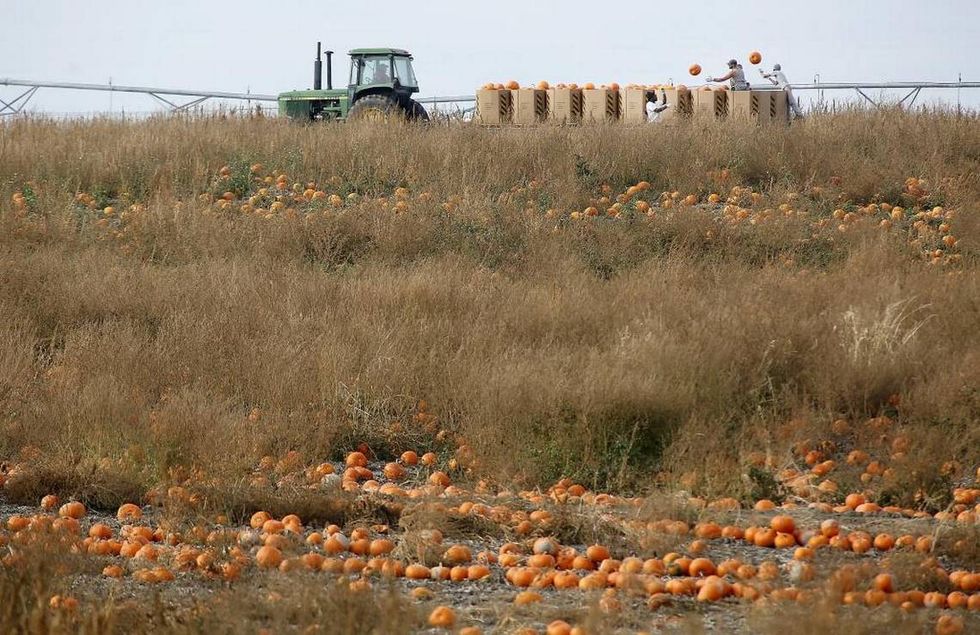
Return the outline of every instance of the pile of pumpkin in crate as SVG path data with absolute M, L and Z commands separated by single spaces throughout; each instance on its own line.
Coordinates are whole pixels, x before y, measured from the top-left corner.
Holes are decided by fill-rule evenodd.
M 580 84 L 539 82 L 532 86 L 522 87 L 519 82 L 511 80 L 505 83 L 486 83 L 477 92 L 476 122 L 486 125 L 532 125 L 546 123 L 568 124 L 589 123 L 629 123 L 640 124 L 648 122 L 646 103 L 653 101 L 659 106 L 667 105 L 660 119 L 689 118 L 696 115 L 712 119 L 724 119 L 732 116 L 759 121 L 784 121 L 788 119 L 785 97 L 781 91 L 757 90 L 730 92 L 724 84 L 714 86 L 707 84 L 694 91 L 682 84 L 628 84 L 622 87 L 616 82 L 597 86 L 591 82 Z M 702 65 L 693 64 L 688 70 L 693 77 L 702 74 Z M 759 64 L 762 58 L 760 53 L 754 51 L 749 56 L 750 63 Z
M 487 83 L 477 91 L 477 122 L 488 125 L 531 125 L 549 122 L 561 124 L 578 123 L 612 123 L 617 122 L 646 123 L 646 103 L 652 95 L 659 102 L 665 100 L 674 106 L 677 114 L 690 114 L 684 105 L 690 102 L 690 91 L 686 86 L 669 84 L 629 84 L 622 86 L 615 82 L 599 85 L 589 82 L 583 84 L 569 83 L 551 84 L 544 80 L 531 87 L 522 87 L 516 80 L 505 83 Z

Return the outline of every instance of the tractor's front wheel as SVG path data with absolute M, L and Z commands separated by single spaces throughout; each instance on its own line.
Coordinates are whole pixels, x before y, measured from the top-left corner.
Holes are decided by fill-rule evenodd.
M 348 118 L 352 121 L 385 121 L 394 116 L 405 116 L 397 102 L 384 95 L 368 95 L 356 101 L 349 111 Z

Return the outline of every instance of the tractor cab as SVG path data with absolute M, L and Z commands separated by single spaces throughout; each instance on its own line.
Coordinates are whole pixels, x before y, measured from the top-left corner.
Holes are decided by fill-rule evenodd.
M 375 119 L 387 117 L 400 111 L 410 118 L 426 118 L 424 109 L 412 99 L 412 95 L 418 92 L 419 88 L 412 64 L 413 58 L 408 51 L 390 48 L 369 48 L 350 50 L 351 64 L 348 92 L 351 105 L 350 119 L 365 118 Z
M 350 52 L 351 60 L 351 68 L 349 85 L 354 95 L 376 88 L 381 88 L 402 92 L 409 96 L 419 90 L 412 64 L 413 57 L 406 51 L 395 49 L 355 49 Z
M 322 87 L 321 47 L 318 42 L 314 68 L 314 85 L 312 90 L 292 91 L 280 94 L 278 99 L 280 114 L 302 121 L 359 119 L 382 120 L 393 117 L 414 120 L 428 120 L 428 115 L 423 107 L 411 97 L 419 88 L 412 64 L 413 58 L 407 50 L 389 48 L 371 48 L 350 50 L 351 65 L 347 89 L 333 89 L 331 51 L 327 51 L 327 88 Z

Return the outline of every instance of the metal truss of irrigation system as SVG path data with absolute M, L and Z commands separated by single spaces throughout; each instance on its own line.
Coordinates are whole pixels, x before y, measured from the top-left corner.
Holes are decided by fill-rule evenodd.
M 0 78 L 0 86 L 20 87 L 25 90 L 9 101 L 0 98 L 0 116 L 15 115 L 21 113 L 34 95 L 42 88 L 65 90 L 77 90 L 145 94 L 153 98 L 174 112 L 186 111 L 210 99 L 229 100 L 248 102 L 277 102 L 277 96 L 269 94 L 202 91 L 107 84 L 48 82 Z M 823 91 L 852 91 L 876 107 L 882 105 L 867 93 L 879 90 L 904 90 L 909 91 L 897 104 L 912 107 L 922 90 L 931 89 L 959 90 L 980 88 L 980 82 L 905 82 L 847 83 L 821 82 L 818 75 L 812 84 L 792 84 L 793 90 L 819 91 L 819 100 L 823 100 Z M 425 104 L 453 104 L 457 106 L 475 103 L 475 96 L 467 95 L 418 98 L 418 102 Z

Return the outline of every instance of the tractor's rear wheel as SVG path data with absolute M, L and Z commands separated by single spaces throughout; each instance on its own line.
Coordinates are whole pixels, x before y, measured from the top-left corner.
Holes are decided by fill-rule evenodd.
M 428 122 L 430 118 L 425 108 L 420 104 L 414 100 L 409 100 L 409 106 L 407 115 L 409 119 L 415 121 Z
M 348 118 L 352 121 L 386 121 L 393 117 L 403 117 L 404 113 L 397 102 L 384 95 L 368 95 L 356 101 L 349 111 Z

